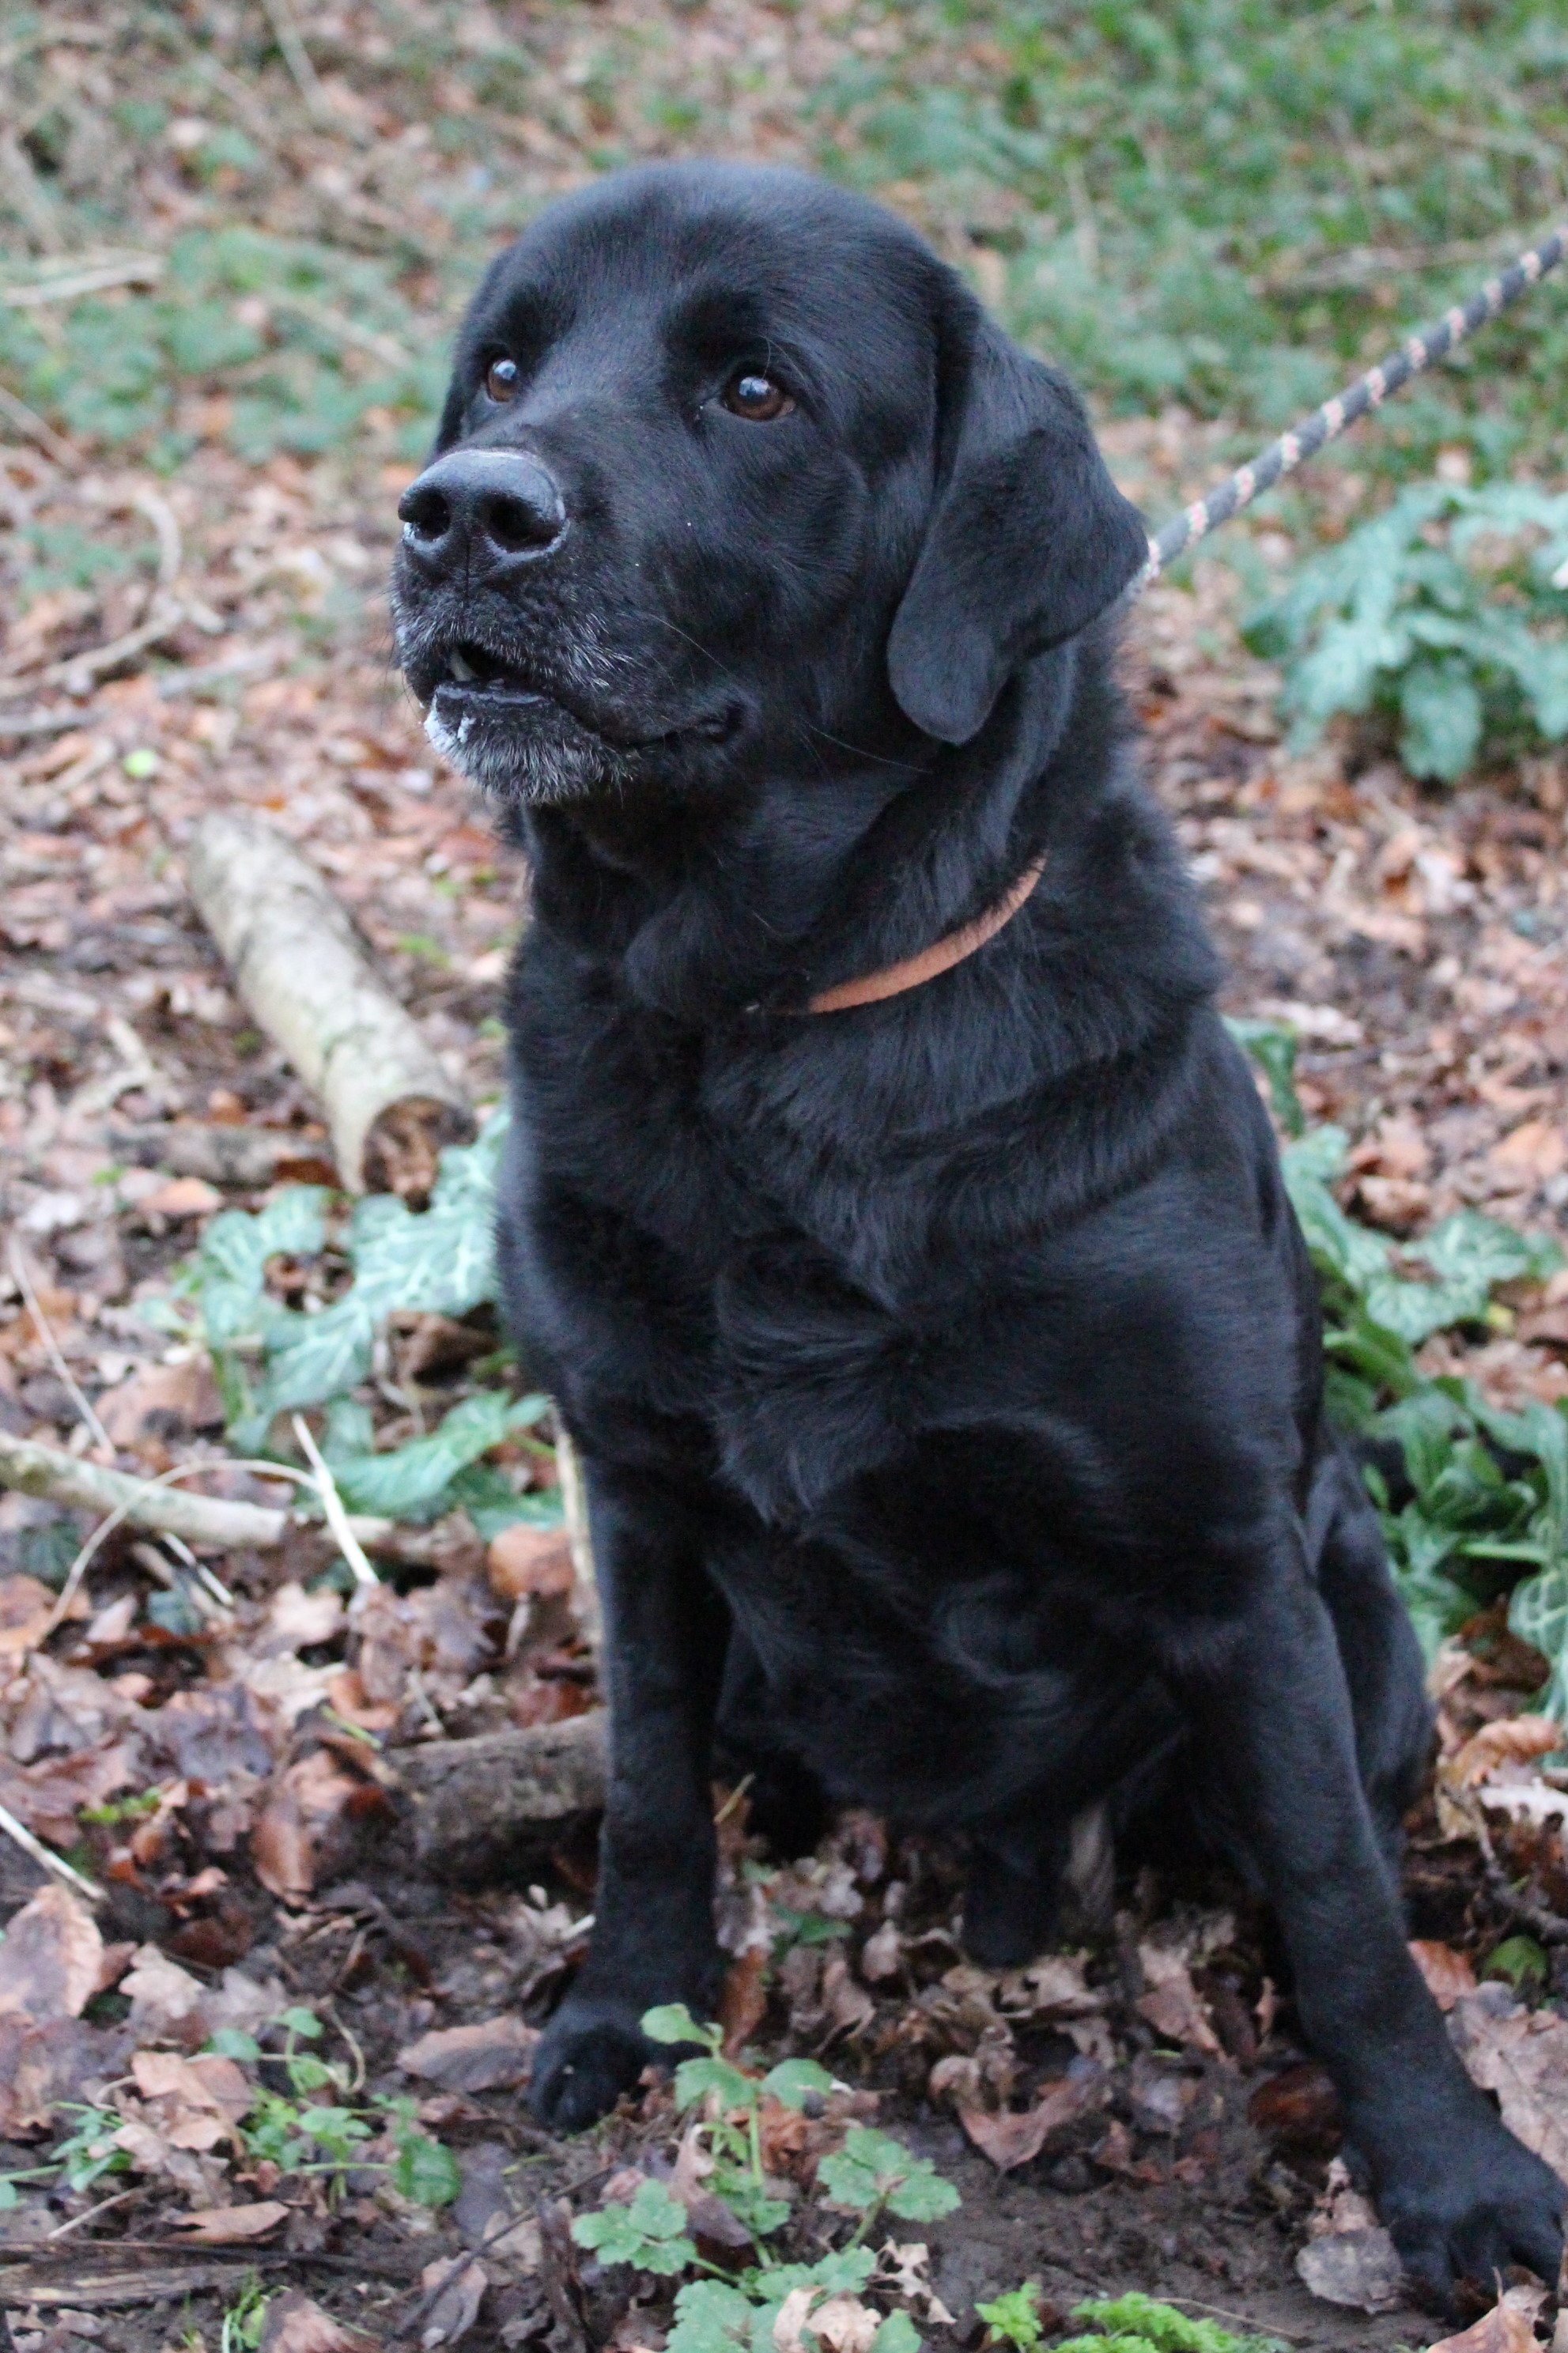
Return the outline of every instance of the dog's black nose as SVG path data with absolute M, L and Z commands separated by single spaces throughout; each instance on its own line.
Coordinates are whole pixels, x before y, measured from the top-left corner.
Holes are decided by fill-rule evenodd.
M 514 450 L 457 449 L 440 458 L 404 492 L 398 505 L 405 543 L 420 565 L 441 575 L 462 565 L 489 575 L 535 561 L 556 546 L 566 529 L 567 511 L 559 488 L 545 467 L 532 455 Z

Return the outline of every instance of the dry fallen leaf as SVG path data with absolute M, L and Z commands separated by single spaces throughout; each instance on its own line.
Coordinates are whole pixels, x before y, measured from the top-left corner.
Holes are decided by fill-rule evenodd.
M 516 1523 L 501 1531 L 489 1544 L 485 1563 L 491 1588 L 503 1599 L 514 1602 L 525 1597 L 562 1596 L 572 1591 L 573 1571 L 569 1539 L 564 1529 L 537 1528 Z
M 1484 1725 L 1439 1767 L 1442 1778 L 1450 1788 L 1464 1789 L 1475 1787 L 1506 1766 L 1528 1763 L 1563 1746 L 1563 1728 L 1554 1721 L 1541 1715 L 1500 1719 Z
M 131 1998 L 130 2027 L 143 2042 L 175 2041 L 193 2049 L 207 2037 L 202 2015 L 204 1989 L 196 1979 L 161 1952 L 157 1947 L 148 1944 L 138 1948 L 132 1967 L 122 1979 L 121 1990 Z
M 204 2209 L 174 2218 L 174 2228 L 189 2232 L 193 2239 L 202 2243 L 217 2244 L 238 2242 L 262 2237 L 286 2218 L 291 2210 L 279 2201 L 261 2201 L 246 2205 Z
M 897 1975 L 902 1967 L 902 1936 L 896 1922 L 889 1920 L 866 1939 L 860 1957 L 860 1974 L 870 1983 L 879 1983 Z
M 1449 2012 L 1457 2000 L 1478 1989 L 1474 1971 L 1467 1958 L 1443 1942 L 1413 1939 L 1408 1949 L 1440 2010 Z
M 132 2073 L 139 2091 L 172 2147 L 190 2150 L 207 2150 L 233 2136 L 233 2128 L 255 2103 L 255 2091 L 235 2061 L 212 2054 L 189 2061 L 174 2052 L 141 2051 L 132 2060 Z
M 1147 1989 L 1136 2004 L 1139 2013 L 1164 2038 L 1216 2056 L 1222 2049 L 1193 1982 L 1186 1961 L 1178 1952 L 1147 1941 L 1138 1948 Z
M 68 1850 L 79 1838 L 79 1811 L 84 1806 L 99 1806 L 136 1779 L 129 1743 L 117 1742 L 67 1756 L 50 1755 L 22 1769 L 0 1760 L 0 1801 L 47 1843 Z
M 181 1220 L 206 1215 L 222 1207 L 223 1196 L 215 1187 L 200 1177 L 184 1176 L 172 1179 L 139 1200 L 136 1206 L 140 1214 Z
M 803 2286 L 791 2291 L 779 2310 L 773 2325 L 772 2340 L 777 2353 L 812 2353 L 806 2333 L 833 2353 L 867 2353 L 883 2318 L 881 2315 L 852 2295 L 833 2295 L 811 2307 L 822 2292 L 818 2286 Z
M 1322 2301 L 1374 2314 L 1393 2308 L 1404 2301 L 1403 2265 L 1389 2234 L 1380 2228 L 1330 2232 L 1310 2241 L 1298 2253 L 1295 2269 L 1311 2294 Z
M 744 1951 L 727 1970 L 720 1992 L 717 2019 L 724 2031 L 723 2052 L 725 2056 L 736 2059 L 765 2017 L 768 2005 L 767 1979 L 769 1955 L 758 1947 Z
M 1464 2332 L 1445 2338 L 1430 2348 L 1430 2353 L 1539 2353 L 1533 2324 L 1545 2293 L 1540 2288 L 1517 2287 L 1507 2290 L 1495 2306 Z
M 540 2031 L 506 2013 L 475 2024 L 429 2032 L 399 2052 L 397 2063 L 405 2072 L 449 2090 L 471 2094 L 485 2090 L 515 2088 L 527 2080 Z
M 1512 2001 L 1502 1987 L 1489 1985 L 1457 2000 L 1450 2014 L 1449 2031 L 1470 2075 L 1482 2089 L 1496 2093 L 1504 2122 L 1521 2142 L 1568 2180 L 1568 2021 L 1549 2009 L 1533 2012 Z
M 373 2340 L 362 2331 L 337 2322 L 302 2290 L 290 2290 L 270 2301 L 257 2353 L 372 2353 Z
M 251 1858 L 258 1877 L 268 1891 L 289 1904 L 300 1904 L 312 1893 L 322 1859 L 322 1851 L 364 1785 L 337 1764 L 329 1751 L 318 1748 L 287 1767 L 274 1784 L 251 1835 Z
M 57 1597 L 38 1580 L 24 1574 L 9 1574 L 0 1577 L 0 1657 L 16 1657 L 36 1646 L 50 1619 Z
M 87 1906 L 65 1886 L 50 1882 L 11 1918 L 0 1947 L 0 2015 L 18 2012 L 38 2022 L 77 2016 L 98 1989 L 103 1951 L 101 1936 Z
M 97 1409 L 104 1428 L 115 1447 L 133 1451 L 149 1444 L 187 1439 L 197 1431 L 220 1429 L 226 1417 L 208 1358 L 204 1355 L 194 1355 L 177 1365 L 147 1364 L 102 1395 Z
M 439 2290 L 428 2310 L 421 2316 L 418 2342 L 426 2353 L 433 2353 L 433 2348 L 459 2343 L 473 2327 L 490 2281 L 482 2264 L 471 2257 L 460 2255 L 428 2264 L 421 2273 L 421 2285 L 428 2294 Z
M 960 2105 L 959 2117 L 971 2142 L 1001 2171 L 1011 2170 L 1038 2157 L 1052 2135 L 1105 2103 L 1107 2094 L 1104 2080 L 1097 2072 L 1053 2082 L 1027 2110 L 992 2112 Z
M 264 1640 L 267 1647 L 293 1651 L 328 1642 L 344 1629 L 347 1616 L 342 1598 L 328 1586 L 308 1594 L 299 1580 L 290 1579 L 278 1588 L 271 1599 Z

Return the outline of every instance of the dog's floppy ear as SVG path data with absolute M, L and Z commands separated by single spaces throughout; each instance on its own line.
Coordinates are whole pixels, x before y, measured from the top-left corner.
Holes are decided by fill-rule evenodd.
M 977 311 L 969 345 L 943 389 L 938 482 L 926 535 L 889 637 L 886 662 L 892 689 L 903 712 L 926 733 L 953 745 L 969 742 L 983 725 L 1005 681 L 1021 662 L 1076 635 L 1119 595 L 1148 557 L 1149 537 L 1137 510 L 1117 491 L 1096 445 L 1083 405 L 1065 380 L 1017 348 Z

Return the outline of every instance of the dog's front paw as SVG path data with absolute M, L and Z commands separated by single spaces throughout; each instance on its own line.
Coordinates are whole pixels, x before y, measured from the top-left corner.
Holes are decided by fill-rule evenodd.
M 1486 2289 L 1515 2263 L 1530 2269 L 1551 2288 L 1555 2285 L 1563 2253 L 1563 2216 L 1568 2191 L 1556 2173 L 1493 2119 L 1457 2135 L 1453 2144 L 1426 2150 L 1411 2174 L 1394 2168 L 1380 2184 L 1378 2205 L 1413 2284 L 1424 2297 L 1444 2310 L 1454 2310 L 1456 2283 L 1466 2278 Z
M 566 2134 L 583 2130 L 614 2107 L 622 2094 L 635 2087 L 645 2066 L 670 2055 L 641 2033 L 638 2011 L 609 2000 L 568 1997 L 549 2024 L 537 2046 L 528 2095 L 530 2108 L 541 2124 Z

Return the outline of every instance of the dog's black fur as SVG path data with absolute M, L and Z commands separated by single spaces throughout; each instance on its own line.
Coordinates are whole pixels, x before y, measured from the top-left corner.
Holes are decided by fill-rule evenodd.
M 591 1955 L 540 2047 L 535 2111 L 567 2128 L 600 2115 L 652 2055 L 638 2020 L 657 2000 L 710 2009 L 716 1986 L 709 1783 L 715 1752 L 757 1767 L 763 1803 L 808 1810 L 814 1791 L 969 1834 L 969 1946 L 987 1962 L 1024 1961 L 1050 1934 L 1073 1817 L 1171 1778 L 1277 1907 L 1307 2031 L 1329 2066 L 1405 2262 L 1436 2293 L 1518 2259 L 1555 2279 L 1563 2189 L 1467 2079 L 1405 1948 L 1396 1889 L 1399 1827 L 1429 1739 L 1419 1660 L 1359 1476 L 1323 1419 L 1316 1288 L 1255 1090 L 1210 1004 L 1216 965 L 1168 832 L 1144 795 L 1109 670 L 1107 615 L 1147 546 L 1064 380 L 1012 347 L 912 232 L 867 204 L 792 174 L 697 165 L 628 174 L 556 206 L 490 269 L 463 331 L 434 462 L 408 495 L 397 592 L 400 657 L 438 743 L 497 797 L 530 860 L 535 902 L 511 984 L 514 1124 L 502 1229 L 508 1312 L 583 1454 L 603 1597 L 614 1752 Z M 946 976 L 879 1005 L 805 1017 L 810 994 L 913 954 L 987 908 L 1041 851 L 1045 878 L 1010 925 Z M 741 375 L 765 375 L 795 404 L 767 423 L 726 406 Z

